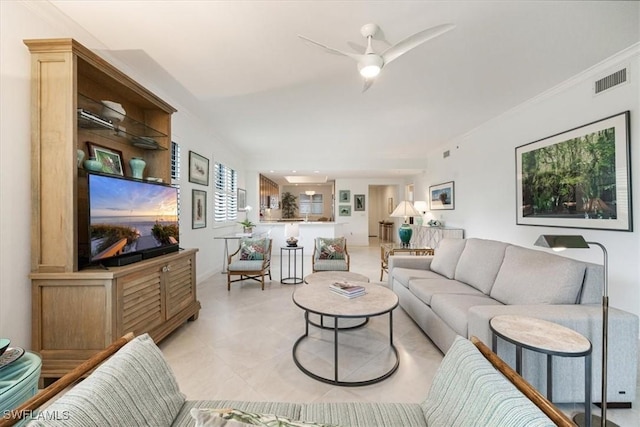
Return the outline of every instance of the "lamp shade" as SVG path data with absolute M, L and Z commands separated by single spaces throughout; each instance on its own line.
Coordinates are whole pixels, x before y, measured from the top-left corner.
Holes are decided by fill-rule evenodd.
M 393 217 L 404 217 L 405 219 L 409 217 L 418 216 L 422 214 L 415 208 L 411 202 L 407 201 L 401 201 L 395 209 L 390 216 Z
M 296 238 L 299 236 L 299 225 L 296 223 L 286 223 L 285 226 L 284 230 L 285 238 L 289 238 L 293 237 Z
M 589 247 L 583 236 L 579 235 L 540 235 L 534 244 L 536 246 L 550 248 L 556 250 L 579 248 L 583 249 Z

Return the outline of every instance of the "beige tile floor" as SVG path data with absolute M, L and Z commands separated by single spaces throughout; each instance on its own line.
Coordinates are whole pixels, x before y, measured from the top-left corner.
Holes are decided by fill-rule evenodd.
M 313 380 L 301 372 L 294 364 L 291 351 L 295 340 L 304 333 L 303 311 L 293 303 L 291 297 L 297 285 L 280 285 L 280 250 L 274 247 L 272 279 L 261 292 L 258 282 L 247 281 L 233 284 L 230 293 L 226 289 L 226 275 L 216 274 L 198 285 L 198 297 L 203 307 L 197 321 L 187 323 L 164 340 L 160 345 L 188 399 L 223 399 L 307 402 L 353 401 L 374 402 L 420 402 L 425 398 L 436 370 L 443 356 L 400 307 L 394 311 L 394 343 L 399 351 L 400 367 L 394 375 L 380 383 L 362 387 L 337 387 Z M 368 327 L 346 333 L 340 356 L 340 378 L 346 380 L 361 380 L 382 374 L 392 363 L 388 344 L 388 316 L 371 318 Z M 312 338 L 299 347 L 299 355 L 304 365 L 321 375 L 332 376 L 332 334 L 310 328 Z M 380 283 L 380 251 L 377 239 L 372 238 L 369 247 L 350 247 L 351 271 L 366 275 L 374 283 Z M 630 409 L 608 410 L 608 418 L 623 426 L 640 426 L 639 398 Z M 558 405 L 569 414 L 584 410 L 581 404 Z M 305 248 L 304 267 L 305 275 L 311 272 L 310 248 Z M 600 408 L 594 407 L 595 414 Z

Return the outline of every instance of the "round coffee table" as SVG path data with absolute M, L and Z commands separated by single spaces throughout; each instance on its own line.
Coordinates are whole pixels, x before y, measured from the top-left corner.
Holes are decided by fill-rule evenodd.
M 398 298 L 396 294 L 383 286 L 362 282 L 349 281 L 349 283 L 366 287 L 366 294 L 352 299 L 337 294 L 330 290 L 329 285 L 334 281 L 323 281 L 298 288 L 293 294 L 293 302 L 305 311 L 305 332 L 295 343 L 292 351 L 294 362 L 302 372 L 314 379 L 330 384 L 342 386 L 363 386 L 377 383 L 391 376 L 399 368 L 399 359 L 398 352 L 393 343 L 393 319 L 392 312 L 398 305 Z M 395 356 L 395 364 L 390 370 L 375 378 L 362 381 L 339 381 L 339 331 L 363 326 L 367 322 L 348 328 L 339 328 L 340 319 L 367 318 L 383 315 L 389 313 L 389 344 Z M 301 364 L 297 356 L 297 349 L 300 343 L 309 336 L 309 325 L 322 327 L 326 329 L 334 329 L 334 379 L 328 378 L 315 374 Z M 333 328 L 316 325 L 308 319 L 310 313 L 333 318 Z
M 315 283 L 324 282 L 345 281 L 370 282 L 369 278 L 365 276 L 360 274 L 347 271 L 322 271 L 307 275 L 304 279 L 304 282 L 308 284 Z

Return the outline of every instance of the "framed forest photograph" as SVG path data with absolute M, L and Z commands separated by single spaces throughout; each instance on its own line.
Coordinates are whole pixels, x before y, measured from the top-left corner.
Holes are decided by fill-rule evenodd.
M 527 144 L 516 148 L 517 225 L 530 225 L 632 231 L 631 195 L 630 186 L 630 161 L 629 110 L 622 113 Z

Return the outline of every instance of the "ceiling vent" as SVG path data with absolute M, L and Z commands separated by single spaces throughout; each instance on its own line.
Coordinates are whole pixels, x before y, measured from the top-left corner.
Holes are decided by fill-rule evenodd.
M 627 67 L 621 69 L 598 80 L 594 84 L 594 95 L 597 95 L 603 92 L 613 88 L 624 83 L 628 82 Z

